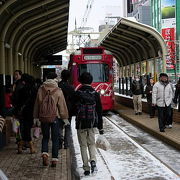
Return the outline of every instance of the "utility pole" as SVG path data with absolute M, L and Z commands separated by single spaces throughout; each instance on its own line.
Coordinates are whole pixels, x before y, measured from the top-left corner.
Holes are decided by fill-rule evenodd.
M 86 27 L 86 22 L 87 24 L 88 18 L 89 16 L 93 6 L 94 0 L 88 0 L 84 14 L 81 22 L 81 26 L 78 28 L 77 29 L 76 19 L 75 22 L 75 29 L 67 34 L 71 36 L 72 36 L 70 45 L 69 43 L 68 43 L 71 47 L 71 49 L 69 51 L 73 52 L 76 49 L 80 47 L 87 47 L 91 45 L 89 43 L 92 38 L 91 36 L 93 35 L 97 35 L 101 34 L 98 32 L 94 32 L 94 29 L 91 27 Z

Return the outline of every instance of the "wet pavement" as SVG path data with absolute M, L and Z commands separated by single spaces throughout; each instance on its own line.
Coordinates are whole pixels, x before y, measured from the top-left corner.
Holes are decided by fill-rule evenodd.
M 41 152 L 40 151 L 41 139 L 35 142 L 37 153 L 33 154 L 29 154 L 29 149 L 23 151 L 23 154 L 17 154 L 17 146 L 15 143 L 15 138 L 11 138 L 11 143 L 0 151 L 0 168 L 8 178 L 10 180 L 55 180 L 59 179 L 66 180 L 71 180 L 71 171 L 70 154 L 69 150 L 62 149 L 59 153 L 59 161 L 57 165 L 57 167 L 53 168 L 49 166 L 46 167 L 42 166 Z

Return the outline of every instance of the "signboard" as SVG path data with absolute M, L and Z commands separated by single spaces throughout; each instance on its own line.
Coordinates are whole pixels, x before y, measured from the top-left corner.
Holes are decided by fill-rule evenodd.
M 166 28 L 162 29 L 162 35 L 164 39 L 166 42 L 166 43 L 168 54 L 166 58 L 167 69 L 172 69 L 176 68 L 174 66 L 175 62 L 176 64 L 175 59 L 175 28 Z
M 175 13 L 176 9 L 176 0 L 161 0 L 161 10 L 162 24 L 162 28 L 166 28 L 175 27 L 176 25 Z
M 102 56 L 100 55 L 85 55 L 84 58 L 84 60 L 102 60 Z

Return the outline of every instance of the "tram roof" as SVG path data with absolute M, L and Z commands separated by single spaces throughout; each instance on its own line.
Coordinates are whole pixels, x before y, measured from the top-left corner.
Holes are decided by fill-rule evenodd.
M 159 32 L 154 29 L 154 28 L 144 24 L 130 20 L 126 18 L 121 18 L 119 21 L 104 38 L 100 43 L 100 47 L 101 46 L 105 47 L 105 49 L 110 50 L 116 58 L 120 65 L 120 66 L 124 66 L 132 64 L 153 58 L 157 58 L 162 57 L 164 60 L 167 53 L 167 51 L 166 46 L 164 40 Z
M 67 43 L 68 18 L 69 14 L 69 0 L 48 0 L 44 1 L 40 0 L 3 0 L 0 5 L 0 22 L 1 41 L 3 41 L 5 45 L 22 54 L 26 52 L 26 55 L 29 55 L 26 51 L 34 53 L 29 53 L 30 58 L 37 59 L 40 57 L 45 56 L 56 53 L 62 50 L 66 49 Z M 18 44 L 19 49 L 16 49 Z

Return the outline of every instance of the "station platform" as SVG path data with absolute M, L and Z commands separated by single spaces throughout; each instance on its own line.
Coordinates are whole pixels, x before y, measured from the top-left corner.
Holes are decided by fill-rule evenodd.
M 70 149 L 61 149 L 59 152 L 59 161 L 56 167 L 54 168 L 53 168 L 49 166 L 46 167 L 42 166 L 42 161 L 40 149 L 41 149 L 40 144 L 41 146 L 41 138 L 38 140 L 34 141 L 35 147 L 37 152 L 34 154 L 30 154 L 29 151 L 29 147 L 26 151 L 25 149 L 22 154 L 17 154 L 17 146 L 15 142 L 15 138 L 11 138 L 9 144 L 3 148 L 0 152 L 0 168 L 9 180 L 55 180 L 59 179 L 64 180 L 72 180 L 71 167 Z
M 79 155 L 79 163 L 81 167 L 82 165 L 80 156 L 80 152 L 74 152 L 73 148 L 71 149 L 61 149 L 59 153 L 59 161 L 56 168 L 49 167 L 43 167 L 42 164 L 41 151 L 40 153 L 41 145 L 41 138 L 34 142 L 37 153 L 33 154 L 29 154 L 29 149 L 25 150 L 22 154 L 17 154 L 17 146 L 15 142 L 15 138 L 11 137 L 9 144 L 3 148 L 0 152 L 0 168 L 8 178 L 10 180 L 14 180 L 18 179 L 23 180 L 54 180 L 58 179 L 67 180 L 81 179 L 81 175 L 80 177 L 79 174 L 74 174 L 76 170 L 77 163 L 77 158 Z M 158 122 L 157 117 L 150 119 L 147 113 L 143 113 L 142 115 L 135 115 L 133 109 L 116 103 L 114 107 L 115 111 L 119 113 L 121 117 L 130 122 L 141 128 L 165 142 L 176 148 L 180 151 L 180 123 L 173 123 L 172 129 L 165 129 L 164 133 L 159 132 L 158 126 Z M 74 145 L 75 140 L 72 145 L 75 146 L 77 151 L 78 145 Z M 75 134 L 74 125 L 72 125 L 72 128 Z M 98 175 L 101 175 L 102 172 L 98 172 Z M 73 138 L 77 139 L 74 134 Z M 94 180 L 94 177 L 89 178 Z M 108 175 L 108 171 L 106 174 Z
M 149 118 L 149 116 L 147 113 L 143 112 L 142 115 L 135 115 L 134 111 L 132 108 L 116 103 L 115 102 L 114 110 L 119 113 L 120 116 L 131 123 L 132 123 L 137 126 L 154 136 L 166 143 L 180 150 L 180 123 L 174 121 L 171 129 L 166 128 L 165 131 L 166 132 L 160 132 L 158 126 L 158 119 L 157 117 L 153 118 Z

